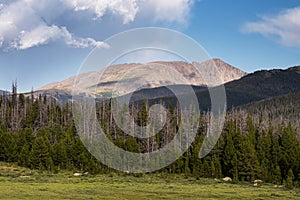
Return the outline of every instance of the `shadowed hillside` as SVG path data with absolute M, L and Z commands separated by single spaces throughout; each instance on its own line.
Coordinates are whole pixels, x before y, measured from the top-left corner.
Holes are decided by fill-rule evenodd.
M 234 107 L 243 105 L 269 98 L 283 95 L 287 94 L 300 92 L 300 66 L 296 67 L 293 67 L 286 70 L 278 70 L 280 69 L 258 71 L 247 75 L 238 80 L 233 81 L 225 84 L 225 88 L 227 97 L 227 108 L 230 109 Z M 155 88 L 151 90 L 143 90 L 135 92 L 132 98 L 132 102 L 140 102 L 146 99 L 151 103 L 157 103 L 162 100 L 168 104 L 176 105 L 177 100 L 171 92 L 166 92 L 164 86 L 159 88 Z M 193 86 L 193 88 L 198 98 L 200 107 L 201 109 L 206 110 L 210 108 L 210 98 L 208 90 L 202 87 Z M 156 94 L 165 94 L 169 94 L 164 97 Z M 192 95 L 183 92 L 184 96 Z M 180 86 L 180 87 L 184 88 L 184 86 Z

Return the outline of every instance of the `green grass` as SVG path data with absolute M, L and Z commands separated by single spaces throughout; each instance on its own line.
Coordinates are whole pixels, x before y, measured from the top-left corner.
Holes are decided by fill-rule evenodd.
M 0 169 L 1 174 L 0 179 L 0 199 L 68 199 L 163 199 L 255 199 L 300 199 L 300 193 L 296 190 L 288 190 L 276 188 L 271 184 L 265 184 L 258 188 L 254 187 L 249 183 L 238 184 L 222 183 L 218 183 L 212 179 L 201 179 L 197 180 L 192 177 L 187 178 L 179 175 L 144 175 L 137 177 L 126 175 L 103 175 L 80 177 L 73 177 L 71 172 L 67 172 L 56 174 L 51 174 L 35 171 L 31 171 L 27 169 L 13 166 L 2 166 Z M 14 173 L 22 175 L 17 177 Z M 8 172 L 10 168 L 11 172 Z

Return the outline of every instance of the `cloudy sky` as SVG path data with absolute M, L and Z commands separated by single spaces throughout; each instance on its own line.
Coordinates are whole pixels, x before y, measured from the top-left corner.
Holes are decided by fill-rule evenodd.
M 18 81 L 20 91 L 27 91 L 32 88 L 38 88 L 48 83 L 62 80 L 76 74 L 87 55 L 95 48 L 107 48 L 106 39 L 113 35 L 129 29 L 150 26 L 170 28 L 181 32 L 194 39 L 205 48 L 211 57 L 217 57 L 245 71 L 250 72 L 260 69 L 283 68 L 300 64 L 300 0 L 245 0 L 241 1 L 233 0 L 0 0 L 0 89 L 10 90 L 12 80 Z

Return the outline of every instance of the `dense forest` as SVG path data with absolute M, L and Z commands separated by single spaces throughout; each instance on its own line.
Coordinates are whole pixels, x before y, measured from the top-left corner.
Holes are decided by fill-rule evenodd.
M 288 125 L 290 122 L 296 130 L 299 135 L 300 133 L 300 93 L 290 93 L 290 94 L 269 98 L 253 103 L 241 106 L 234 109 L 240 112 L 246 112 L 252 115 L 256 119 L 265 118 L 269 119 L 271 124 L 283 124 Z
M 182 173 L 189 176 L 213 178 L 232 177 L 234 182 L 243 181 L 252 181 L 257 179 L 276 184 L 284 184 L 288 187 L 300 186 L 300 144 L 294 123 L 274 123 L 273 118 L 274 112 L 264 109 L 264 116 L 246 112 L 242 109 L 234 109 L 228 113 L 222 134 L 213 150 L 203 159 L 198 158 L 198 154 L 205 136 L 209 113 L 204 113 L 199 116 L 199 126 L 196 139 L 186 153 L 174 163 L 154 173 Z M 37 96 L 33 93 L 26 95 L 17 93 L 17 88 L 14 84 L 11 93 L 0 95 L 0 161 L 9 162 L 14 162 L 21 166 L 37 169 L 57 172 L 61 170 L 84 171 L 91 173 L 119 173 L 98 162 L 85 148 L 76 132 L 72 116 L 72 107 L 71 102 L 62 104 L 49 96 Z M 99 122 L 111 140 L 120 147 L 128 151 L 137 152 L 150 152 L 160 148 L 167 144 L 174 136 L 178 127 L 180 114 L 177 107 L 167 106 L 168 110 L 166 124 L 160 132 L 151 138 L 143 139 L 137 139 L 125 134 L 119 129 L 111 116 L 110 101 L 103 101 L 97 105 L 97 114 Z M 134 117 L 137 124 L 143 126 L 147 124 L 149 106 L 145 101 L 139 108 L 132 106 L 131 113 Z

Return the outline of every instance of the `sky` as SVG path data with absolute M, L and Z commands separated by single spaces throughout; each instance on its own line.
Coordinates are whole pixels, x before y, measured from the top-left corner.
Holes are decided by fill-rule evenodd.
M 41 87 L 49 83 L 63 80 L 71 76 L 76 75 L 85 59 L 94 48 L 108 48 L 105 40 L 115 34 L 135 28 L 150 27 L 160 27 L 175 30 L 187 35 L 200 44 L 212 58 L 219 58 L 242 70 L 249 72 L 263 69 L 286 68 L 300 64 L 300 0 L 294 0 L 199 0 L 87 0 L 0 0 L 0 90 L 10 90 L 12 81 L 17 81 L 19 91 L 24 92 Z

